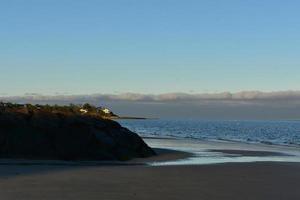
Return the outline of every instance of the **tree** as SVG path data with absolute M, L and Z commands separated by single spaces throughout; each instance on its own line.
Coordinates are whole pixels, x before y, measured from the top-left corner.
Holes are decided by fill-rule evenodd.
M 82 108 L 87 110 L 91 112 L 92 112 L 96 111 L 96 107 L 91 105 L 87 103 L 85 103 L 82 107 Z

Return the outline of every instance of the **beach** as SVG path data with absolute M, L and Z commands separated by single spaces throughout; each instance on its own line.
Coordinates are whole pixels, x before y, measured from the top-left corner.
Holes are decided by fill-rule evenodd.
M 10 200 L 17 199 L 73 199 L 122 199 L 126 200 L 135 199 L 224 199 L 232 200 L 237 199 L 248 199 L 263 200 L 270 199 L 274 200 L 279 199 L 298 200 L 300 196 L 299 186 L 300 178 L 300 165 L 289 163 L 242 163 L 238 164 L 209 165 L 201 166 L 179 166 L 157 167 L 138 166 L 92 167 L 55 167 L 50 169 L 46 167 L 11 167 L 10 172 L 19 173 L 8 177 L 0 179 L 0 191 L 1 199 L 6 199 Z M 34 173 L 22 174 L 23 168 L 36 168 Z M 3 168 L 1 165 L 1 172 Z
M 105 163 L 84 163 L 36 162 L 25 161 L 15 164 L 10 161 L 2 162 L 0 166 L 0 198 L 6 200 L 25 199 L 109 199 L 138 199 L 211 199 L 250 199 L 261 200 L 270 199 L 275 200 L 279 199 L 298 200 L 300 196 L 299 186 L 300 180 L 300 162 L 269 161 L 251 162 L 228 162 L 212 164 L 182 164 L 196 156 L 191 152 L 174 151 L 169 148 L 171 144 L 176 145 L 186 143 L 193 148 L 193 142 L 164 139 L 146 139 L 147 142 L 153 145 L 164 144 L 168 149 L 159 149 L 159 156 L 146 159 L 137 159 L 123 164 Z M 209 151 L 215 153 L 220 153 L 226 156 L 236 158 L 241 157 L 270 158 L 286 157 L 297 161 L 296 156 L 288 155 L 283 151 L 296 152 L 297 149 L 283 148 L 282 152 L 278 152 L 278 148 L 263 146 L 257 147 L 258 151 L 250 150 L 242 150 L 241 146 L 249 147 L 248 145 L 234 144 L 220 144 L 223 149 Z M 204 149 L 203 144 L 216 146 L 215 142 L 211 144 L 204 142 L 197 145 Z M 227 145 L 236 149 L 230 150 L 225 148 Z M 238 145 L 241 150 L 236 150 Z M 198 160 L 202 158 L 198 156 Z

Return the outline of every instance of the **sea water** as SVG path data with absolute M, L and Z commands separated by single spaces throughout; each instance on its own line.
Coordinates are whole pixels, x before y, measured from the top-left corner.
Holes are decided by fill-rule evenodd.
M 162 148 L 188 152 L 194 155 L 188 158 L 172 161 L 150 163 L 150 165 L 160 166 L 163 165 L 179 165 L 202 164 L 224 163 L 231 162 L 266 162 L 270 161 L 283 162 L 300 162 L 300 121 L 216 121 L 194 120 L 165 120 L 120 120 L 119 122 L 124 126 L 137 133 L 144 138 L 147 144 L 154 148 Z M 277 155 L 263 156 L 248 156 L 211 151 L 211 150 L 227 150 L 262 151 L 281 153 Z
M 144 137 L 157 137 L 180 138 L 185 138 L 199 140 L 219 140 L 236 141 L 248 143 L 258 143 L 294 146 L 300 146 L 300 121 L 216 121 L 194 120 L 185 120 L 159 119 L 157 120 L 120 120 L 119 122 L 124 126 Z

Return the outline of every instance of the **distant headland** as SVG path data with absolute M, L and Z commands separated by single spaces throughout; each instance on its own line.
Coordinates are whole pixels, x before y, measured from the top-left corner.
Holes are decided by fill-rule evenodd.
M 35 105 L 31 104 L 21 104 L 6 102 L 8 103 L 0 102 L 0 111 L 23 113 L 37 112 L 58 113 L 69 115 L 83 115 L 88 116 L 99 117 L 105 119 L 113 119 L 111 120 L 120 119 L 135 119 L 144 120 L 149 118 L 142 117 L 124 116 L 120 116 L 116 114 L 108 108 L 104 107 L 97 107 L 93 105 L 87 103 L 83 104 L 76 104 L 62 105 L 36 104 Z
M 30 104 L 26 104 L 8 103 L 0 102 L 0 111 L 23 113 L 26 114 L 32 112 L 40 112 L 53 113 L 57 113 L 69 115 L 86 115 L 104 118 L 108 119 L 111 118 L 118 118 L 119 116 L 115 114 L 110 110 L 108 108 L 102 107 L 97 107 L 93 105 L 87 103 L 85 104 L 80 104 L 58 105 L 50 105 L 46 104 L 44 105 L 36 104 L 34 105 Z

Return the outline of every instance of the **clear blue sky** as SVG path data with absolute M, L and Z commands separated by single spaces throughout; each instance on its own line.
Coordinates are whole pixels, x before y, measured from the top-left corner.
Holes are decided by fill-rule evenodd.
M 130 92 L 151 93 L 180 92 L 204 92 L 254 90 L 270 91 L 283 90 L 300 90 L 300 1 L 296 0 L 178 0 L 80 0 L 0 0 L 0 95 L 19 95 L 32 92 L 46 94 L 63 93 L 74 94 Z

